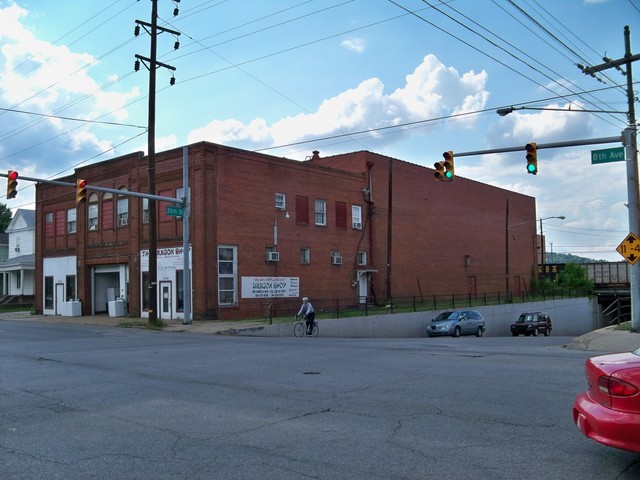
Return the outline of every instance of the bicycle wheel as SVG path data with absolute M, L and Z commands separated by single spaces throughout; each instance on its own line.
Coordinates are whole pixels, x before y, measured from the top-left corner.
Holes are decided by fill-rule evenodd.
M 305 327 L 303 322 L 297 322 L 294 326 L 294 336 L 296 337 L 300 337 L 304 336 L 305 331 Z
M 319 334 L 319 328 L 317 323 L 314 323 L 312 329 L 312 336 L 317 337 Z

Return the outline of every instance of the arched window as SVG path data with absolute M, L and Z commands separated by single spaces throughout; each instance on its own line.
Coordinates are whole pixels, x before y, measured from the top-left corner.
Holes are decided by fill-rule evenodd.
M 89 231 L 97 231 L 98 229 L 99 206 L 97 193 L 91 193 L 89 197 L 88 204 L 88 227 Z

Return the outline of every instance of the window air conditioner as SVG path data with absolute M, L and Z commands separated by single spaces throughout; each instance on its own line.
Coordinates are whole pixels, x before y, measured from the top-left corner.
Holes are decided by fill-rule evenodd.
M 279 252 L 275 251 L 268 251 L 270 252 L 266 252 L 266 261 L 271 262 L 278 262 L 279 260 Z
M 362 227 L 362 226 L 361 222 L 353 222 L 352 227 L 354 229 L 361 229 Z
M 341 265 L 342 263 L 342 257 L 338 255 L 332 255 L 332 264 L 337 265 Z

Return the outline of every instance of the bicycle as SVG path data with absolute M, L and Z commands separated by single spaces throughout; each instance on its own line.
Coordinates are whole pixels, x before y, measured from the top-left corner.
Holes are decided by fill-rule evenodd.
M 305 335 L 307 327 L 305 318 L 300 318 L 296 316 L 297 321 L 294 325 L 294 337 L 301 337 Z M 311 336 L 317 337 L 319 333 L 318 323 L 313 319 L 312 332 Z

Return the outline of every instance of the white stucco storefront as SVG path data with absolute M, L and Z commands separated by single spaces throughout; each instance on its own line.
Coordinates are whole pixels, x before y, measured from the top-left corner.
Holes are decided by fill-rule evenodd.
M 157 306 L 158 312 L 157 317 L 164 320 L 179 319 L 184 319 L 183 271 L 184 267 L 183 246 L 178 247 L 160 248 L 157 251 L 157 289 L 158 295 Z M 149 250 L 140 250 L 141 283 L 145 292 L 148 288 Z M 144 318 L 148 318 L 147 299 L 144 294 L 141 303 L 141 314 Z M 191 275 L 192 267 L 192 256 L 190 247 L 189 256 L 189 269 Z

